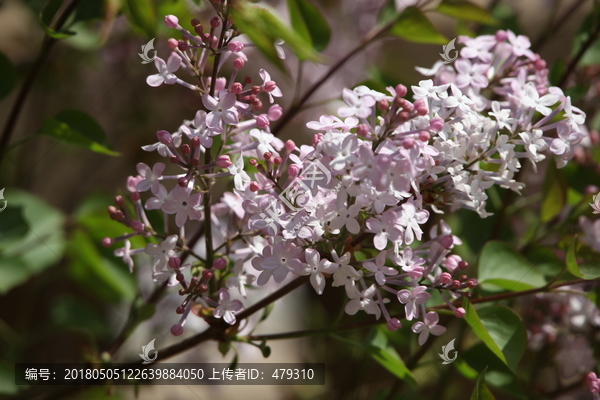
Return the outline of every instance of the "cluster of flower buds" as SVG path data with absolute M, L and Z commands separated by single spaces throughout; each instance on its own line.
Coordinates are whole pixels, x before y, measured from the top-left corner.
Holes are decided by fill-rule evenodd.
M 329 279 L 332 286 L 344 286 L 348 300 L 344 311 L 352 316 L 360 310 L 384 318 L 390 331 L 401 327 L 400 318 L 417 321 L 412 326 L 420 344 L 444 331 L 435 312 L 425 309 L 432 292 L 437 292 L 459 319 L 465 316 L 465 310 L 453 304 L 461 296 L 468 297 L 478 282 L 464 273 L 469 264 L 451 250 L 462 243 L 443 219 L 430 216 L 465 207 L 486 218 L 486 189 L 494 185 L 518 191 L 524 186 L 513 179 L 523 157 L 535 164 L 543 159 L 545 149 L 558 156 L 561 166 L 573 156 L 573 148 L 586 137 L 585 117 L 557 87 L 548 87 L 546 64 L 529 50 L 529 39 L 506 32 L 460 40 L 465 46 L 453 66 L 438 64 L 423 73 L 432 77 L 412 87 L 413 101 L 407 100 L 408 88 L 403 85 L 388 88 L 388 93 L 381 93 L 364 86 L 343 90 L 344 106 L 338 109 L 339 117 L 327 115 L 306 125 L 316 132 L 310 145 L 298 146 L 291 140 L 284 143 L 270 132 L 270 123 L 282 117 L 282 107 L 273 104 L 264 114 L 261 97 L 271 103 L 283 94 L 265 70 L 258 71 L 263 84 L 255 86 L 251 77 L 236 80 L 247 59 L 243 44 L 234 39 L 230 21 L 213 19 L 208 33 L 196 19 L 192 21 L 196 35 L 184 30 L 173 16 L 165 18 L 166 25 L 179 31 L 185 39 L 169 41 L 172 52 L 167 62 L 156 58 L 158 73 L 147 78 L 149 86 L 178 83 L 199 93 L 204 110 L 199 110 L 192 121 L 185 121 L 176 132 L 158 131 L 158 143 L 142 147 L 169 159 L 180 174 L 164 175 L 166 164 L 158 163 L 152 168 L 138 163 L 138 175 L 129 179 L 128 186 L 140 226 L 111 207 L 111 215 L 141 235 L 159 237 L 148 222 L 143 210 L 162 210 L 167 232 L 171 214 L 181 231 L 143 249 L 131 250 L 126 237 L 105 240 L 107 245 L 124 238 L 126 245 L 115 253 L 129 263 L 133 253 L 143 251 L 153 257 L 154 279 L 180 285 L 185 300 L 176 311 L 183 316 L 171 333 L 181 334 L 186 317 L 196 301 L 229 324 L 237 323 L 235 313 L 243 307 L 241 300 L 231 298 L 233 287 L 245 298 L 245 284 L 281 283 L 291 276 L 308 276 L 315 291 L 322 295 Z M 213 179 L 233 180 L 233 187 L 209 208 L 216 249 L 226 246 L 231 263 L 191 268 L 193 277 L 187 281 L 177 254 L 184 252 L 186 222 L 205 219 L 204 199 Z M 218 77 L 223 64 L 233 56 L 230 78 Z M 209 77 L 204 72 L 209 55 L 215 55 L 216 68 Z M 180 68 L 195 78 L 193 85 L 174 75 Z M 141 205 L 140 192 L 149 191 L 154 195 Z M 170 191 L 162 184 L 169 180 L 177 181 Z M 221 279 L 210 279 L 217 269 Z M 404 313 L 393 311 L 403 306 Z

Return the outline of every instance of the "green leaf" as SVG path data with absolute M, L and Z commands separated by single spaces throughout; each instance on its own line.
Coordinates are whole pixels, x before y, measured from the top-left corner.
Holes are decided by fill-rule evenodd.
M 445 44 L 449 41 L 445 36 L 438 32 L 431 22 L 427 18 L 418 8 L 412 6 L 405 9 L 399 17 L 389 32 L 406 40 L 417 43 L 438 44 Z
M 9 59 L 4 53 L 0 52 L 0 99 L 4 98 L 10 93 L 13 88 L 15 84 L 16 78 L 16 74 L 15 69 L 13 65 Z
M 413 388 L 417 388 L 418 384 L 413 374 L 406 366 L 403 361 L 394 348 L 389 342 L 388 337 L 379 329 L 373 328 L 369 333 L 362 347 L 366 350 L 373 359 L 398 378 L 405 381 Z
M 574 39 L 574 42 L 572 48 L 572 56 L 578 55 L 582 47 L 588 40 L 590 36 L 600 22 L 600 12 L 596 6 L 582 23 L 578 32 Z M 578 66 L 590 66 L 600 64 L 600 39 L 596 39 L 586 51 L 583 56 L 578 62 Z
M 506 243 L 498 241 L 490 241 L 484 247 L 481 252 L 478 262 L 478 279 L 481 284 L 488 286 L 483 289 L 488 289 L 490 284 L 500 288 L 512 291 L 520 291 L 544 286 L 546 282 L 544 275 L 539 271 L 525 258 Z
M 29 230 L 28 226 L 23 214 L 23 208 L 18 206 L 12 207 L 7 207 L 0 213 L 0 242 L 19 240 L 26 235 Z M 8 198 L 3 204 L 8 204 Z
M 248 5 L 240 2 L 233 11 L 233 19 L 237 28 L 246 35 L 265 57 L 280 69 L 286 73 L 286 70 L 282 60 L 278 58 L 275 46 L 275 42 L 280 39 L 285 41 L 287 46 L 291 48 L 300 60 L 319 61 L 319 57 L 310 44 L 299 35 L 282 24 L 281 19 L 273 13 L 266 9 Z
M 62 31 L 57 31 L 49 27 L 50 26 L 58 11 L 60 10 L 64 0 L 49 0 L 46 4 L 41 11 L 39 15 L 39 22 L 42 28 L 43 28 L 47 35 L 55 39 L 63 39 L 74 35 L 74 33 L 66 30 Z
M 566 262 L 567 270 L 572 274 L 580 278 L 583 278 L 583 274 L 579 271 L 579 267 L 577 261 L 575 252 L 577 240 L 577 236 L 575 236 L 569 246 L 566 256 Z
M 525 349 L 527 341 L 527 336 L 524 326 L 520 317 L 509 308 L 502 306 L 493 306 L 480 309 L 479 314 L 466 298 L 463 303 L 466 313 L 465 319 L 473 331 L 494 354 L 513 371 L 516 371 L 519 362 Z
M 9 207 L 0 214 L 0 225 L 6 240 L 0 241 L 0 294 L 5 293 L 48 267 L 60 261 L 65 250 L 64 235 L 64 226 L 65 217 L 62 212 L 51 207 L 42 200 L 31 194 L 12 188 L 9 193 L 5 193 Z M 16 226 L 5 230 L 5 221 L 16 224 Z M 25 234 L 21 234 L 26 230 Z
M 563 209 L 567 202 L 568 185 L 564 173 L 556 168 L 555 162 L 550 162 L 548 168 L 544 185 L 540 215 L 542 222 L 548 222 L 557 216 Z
M 485 374 L 487 370 L 487 366 L 479 375 L 476 382 L 476 385 L 472 394 L 470 400 L 495 400 L 495 397 L 491 393 L 485 384 Z
M 378 22 L 381 26 L 391 22 L 398 17 L 398 13 L 395 4 L 395 0 L 387 0 L 385 4 L 381 8 L 378 18 Z
M 87 21 L 104 18 L 104 6 L 105 0 L 86 0 L 80 2 L 76 8 L 75 21 Z
M 128 21 L 133 25 L 136 30 L 143 34 L 148 38 L 154 37 L 156 32 L 156 12 L 154 2 L 151 0 L 125 0 L 126 8 L 126 13 L 128 17 Z
M 83 112 L 75 110 L 66 110 L 57 115 L 55 118 L 46 119 L 43 124 L 41 134 L 47 135 L 68 143 L 80 146 L 92 151 L 111 156 L 117 156 L 121 154 L 112 150 L 100 125 L 91 117 Z
M 291 24 L 296 33 L 306 41 L 312 44 L 313 48 L 319 52 L 325 49 L 330 39 L 331 31 L 327 22 L 318 9 L 308 0 L 288 0 L 288 7 L 290 14 Z
M 583 278 L 588 280 L 593 279 L 600 277 L 600 262 L 596 261 L 591 262 L 584 262 L 579 265 L 579 270 L 581 273 Z
M 563 74 L 564 74 L 565 68 L 565 63 L 563 59 L 559 58 L 555 62 L 550 71 L 550 76 L 549 76 L 551 84 L 554 85 L 558 85 Z
M 69 261 L 69 272 L 73 280 L 81 285 L 86 290 L 91 291 L 106 301 L 119 303 L 122 299 L 129 301 L 133 300 L 136 290 L 133 275 L 129 273 L 126 266 L 117 266 L 112 261 L 101 256 L 99 252 L 97 243 L 93 241 L 88 233 L 82 228 L 76 228 L 72 233 L 68 246 L 67 253 Z
M 494 26 L 498 26 L 499 22 L 490 15 L 488 11 L 481 7 L 468 1 L 462 0 L 443 0 L 435 11 L 462 21 L 477 22 L 475 23 Z

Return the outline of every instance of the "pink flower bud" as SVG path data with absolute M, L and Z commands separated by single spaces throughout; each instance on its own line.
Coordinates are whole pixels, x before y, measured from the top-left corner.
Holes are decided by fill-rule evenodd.
M 421 131 L 420 133 L 419 131 L 419 140 L 422 142 L 427 142 L 429 141 L 431 137 L 429 133 L 430 132 L 425 131 Z
M 227 265 L 227 263 L 226 259 L 222 258 L 217 258 L 213 263 L 213 268 L 220 270 L 224 269 Z
M 545 60 L 541 59 L 539 59 L 535 61 L 534 65 L 536 70 L 540 71 L 541 70 L 545 69 L 547 64 L 546 64 Z
M 269 120 L 267 114 L 262 114 L 256 117 L 256 123 L 259 128 L 265 128 L 270 125 L 270 121 Z
M 323 135 L 322 133 L 318 133 L 314 135 L 311 142 L 312 146 L 315 147 L 320 143 L 323 137 Z
M 468 276 L 467 275 L 463 275 L 460 277 L 460 281 L 463 282 L 465 282 L 468 278 Z
M 174 325 L 173 325 L 171 329 L 171 334 L 175 336 L 179 336 L 183 333 L 184 329 L 182 325 L 178 324 Z
M 139 192 L 134 192 L 130 194 L 130 200 L 134 202 L 140 200 L 141 196 Z M 118 212 L 120 212 L 119 210 Z
M 210 23 L 211 27 L 216 28 L 220 26 L 221 22 L 219 18 L 215 16 L 210 21 Z
M 122 196 L 121 195 L 117 195 L 114 200 L 115 204 L 122 207 L 123 205 L 124 207 L 124 200 Z
M 176 28 L 179 26 L 177 17 L 173 15 L 168 15 L 164 17 L 164 21 L 165 25 L 169 28 Z
M 447 235 L 443 236 L 440 242 L 442 246 L 446 248 L 447 249 L 451 248 L 453 244 L 453 236 L 451 235 Z
M 256 98 L 252 100 L 252 104 L 254 112 L 255 111 L 259 111 L 262 107 L 263 105 L 260 99 Z
M 467 287 L 471 288 L 472 289 L 478 286 L 478 280 L 474 278 L 472 278 L 467 281 Z
M 293 178 L 297 177 L 298 176 L 300 172 L 300 168 L 299 166 L 295 164 L 291 164 L 288 168 L 288 175 Z
M 460 261 L 458 264 L 458 268 L 462 270 L 463 270 L 467 268 L 469 267 L 468 262 L 464 261 Z
M 407 87 L 402 84 L 398 84 L 395 88 L 396 97 L 397 96 L 401 98 L 407 95 Z
M 246 76 L 244 79 L 244 83 L 247 84 L 251 84 L 252 82 L 252 78 L 250 76 Z
M 274 81 L 266 81 L 264 85 L 264 89 L 266 92 L 270 92 L 274 91 L 277 87 L 276 82 Z
M 260 188 L 260 187 L 257 182 L 251 182 L 249 186 L 251 192 L 257 192 Z
M 183 314 L 185 312 L 185 308 L 182 306 L 178 306 L 176 309 L 176 313 L 179 314 Z
M 235 82 L 232 86 L 231 92 L 236 95 L 239 94 L 243 91 L 243 87 L 241 83 L 237 82 Z
M 111 219 L 118 221 L 120 221 L 124 219 L 125 217 L 123 212 L 119 210 L 118 211 L 114 213 L 115 214 L 111 216 Z M 139 197 L 139 192 L 138 195 Z
M 279 165 L 283 163 L 282 157 L 278 156 L 273 159 L 273 162 L 275 165 Z
M 441 131 L 442 130 L 444 126 L 444 122 L 442 118 L 436 117 L 431 120 L 429 128 L 434 131 L 437 132 Z
M 464 317 L 466 314 L 465 308 L 459 307 L 454 311 L 454 315 L 458 318 L 464 318 Z
M 287 140 L 285 143 L 285 148 L 287 152 L 292 152 L 296 147 L 295 142 L 292 140 Z
M 232 165 L 232 163 L 229 156 L 227 155 L 222 155 L 218 157 L 216 162 L 217 164 L 220 168 L 227 168 Z
M 422 116 L 427 115 L 428 111 L 427 103 L 426 103 L 424 99 L 419 99 L 415 101 L 414 106 L 415 109 L 418 115 Z
M 142 233 L 144 230 L 145 226 L 142 222 L 135 220 L 131 222 L 131 227 L 135 232 L 140 233 Z
M 263 158 L 266 160 L 270 160 L 272 156 L 272 153 L 270 152 L 266 152 L 263 154 Z
M 174 38 L 170 38 L 169 40 L 168 38 L 167 44 L 170 49 L 173 50 L 177 49 L 178 47 L 179 42 L 175 39 Z
M 440 279 L 442 283 L 446 284 L 450 284 L 452 281 L 452 277 L 449 272 L 444 272 L 440 275 Z
M 181 146 L 181 150 L 182 154 L 186 155 L 190 153 L 191 151 L 190 146 L 187 144 L 185 144 Z
M 235 69 L 239 70 L 243 68 L 245 63 L 244 59 L 240 57 L 238 57 L 233 61 L 233 65 Z
M 172 135 L 168 132 L 164 130 L 161 130 L 157 132 L 157 137 L 160 142 L 161 143 L 169 146 L 170 145 L 172 144 Z
M 200 145 L 200 141 L 199 137 L 195 136 L 191 139 L 191 143 L 193 147 L 199 147 Z
M 250 165 L 254 167 L 255 167 L 259 164 L 258 163 L 256 159 L 250 159 L 249 162 Z
M 181 187 L 187 187 L 189 181 L 186 177 L 182 177 L 178 179 L 178 185 Z
M 199 287 L 199 289 L 200 293 L 204 293 L 208 292 L 208 286 L 204 284 L 201 284 Z
M 393 332 L 398 330 L 402 326 L 400 320 L 396 319 L 398 318 L 393 318 L 389 320 L 388 320 L 386 325 L 388 329 L 389 330 Z
M 205 269 L 205 270 L 202 271 L 202 278 L 204 281 L 208 281 L 212 278 L 213 274 L 214 273 L 210 270 Z
M 592 382 L 596 381 L 598 379 L 596 374 L 593 372 L 589 372 L 587 376 L 586 377 L 586 383 L 590 384 Z
M 242 51 L 244 48 L 244 44 L 238 41 L 233 41 L 228 44 L 228 49 L 232 52 L 236 53 Z
M 452 286 L 455 290 L 456 289 L 460 288 L 461 284 L 459 280 L 453 280 L 452 282 Z
M 185 41 L 181 40 L 178 42 L 178 46 L 177 46 L 179 50 L 184 52 L 188 50 L 189 46 L 189 44 Z
M 377 105 L 379 110 L 384 111 L 388 110 L 389 106 L 389 102 L 387 100 L 383 99 L 377 103 Z
M 415 141 L 413 137 L 405 137 L 402 142 L 402 146 L 406 149 L 410 149 L 415 145 Z
M 357 126 L 357 135 L 363 137 L 364 137 L 368 136 L 370 130 L 368 125 L 364 124 L 361 124 Z
M 202 25 L 198 25 L 194 27 L 194 32 L 198 35 L 203 35 L 204 31 L 203 27 Z M 197 36 L 195 37 L 201 40 L 202 40 L 201 36 Z
M 270 121 L 275 121 L 279 119 L 282 115 L 282 107 L 277 104 L 273 104 L 269 109 L 267 112 L 268 117 Z
M 496 32 L 495 37 L 496 41 L 501 42 L 505 42 L 508 37 L 508 36 L 507 32 L 503 30 L 500 30 Z
M 112 239 L 107 237 L 103 239 L 102 240 L 102 246 L 106 248 L 110 247 L 113 243 Z
M 178 257 L 170 257 L 168 261 L 168 264 L 170 268 L 176 269 L 180 267 L 181 263 L 181 259 Z
M 260 93 L 262 90 L 260 86 L 256 86 L 256 85 L 252 87 L 251 92 L 252 94 L 256 95 L 260 94 Z
M 400 122 L 405 122 L 409 120 L 410 116 L 409 112 L 407 111 L 401 111 L 398 115 Z

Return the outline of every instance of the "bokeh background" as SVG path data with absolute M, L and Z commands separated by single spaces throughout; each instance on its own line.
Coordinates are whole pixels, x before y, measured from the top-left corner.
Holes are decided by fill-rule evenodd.
M 11 219 L 13 214 L 0 215 L 0 395 L 17 395 L 10 369 L 15 361 L 92 361 L 112 343 L 127 318 L 130 304 L 138 295 L 147 298 L 154 287 L 146 260 L 139 263 L 131 276 L 126 265 L 98 244 L 103 237 L 122 234 L 119 225 L 109 220 L 106 209 L 114 195 L 124 193 L 126 177 L 135 174 L 137 162 L 155 163 L 158 156 L 141 150 L 142 145 L 154 143 L 156 130 L 176 130 L 184 119 L 192 119 L 201 104 L 198 97 L 178 85 L 150 88 L 145 77 L 155 73 L 154 64 L 141 64 L 141 46 L 154 36 L 159 57 L 168 58 L 166 40 L 174 34 L 161 24 L 164 14 L 176 14 L 187 29 L 193 16 L 206 23 L 212 16 L 210 6 L 190 0 L 138 0 L 153 9 L 149 24 L 141 22 L 123 0 L 85 0 L 95 18 L 74 24 L 75 36 L 55 43 L 24 105 L 10 142 L 12 146 L 0 165 L 0 186 L 10 207 L 22 207 L 25 221 Z M 329 337 L 272 341 L 269 362 L 326 362 L 329 382 L 323 387 L 141 387 L 139 398 L 216 399 L 240 396 L 265 399 L 326 398 L 351 399 L 384 398 L 383 391 L 395 383 L 393 377 L 359 349 L 352 349 Z M 298 115 L 282 132 L 280 138 L 308 144 L 311 134 L 304 125 L 323 114 L 336 113 L 342 88 L 368 82 L 376 88 L 399 83 L 409 86 L 423 78 L 413 67 L 429 67 L 440 58 L 441 46 L 413 43 L 396 38 L 385 38 L 370 46 L 341 68 L 309 101 L 315 104 Z M 548 66 L 570 59 L 584 20 L 597 2 L 590 0 L 474 1 L 501 21 L 502 27 L 528 36 Z M 14 84 L 0 100 L 0 127 L 4 125 L 26 77 L 36 61 L 45 35 L 38 18 L 45 0 L 0 0 L 0 51 L 15 69 L 2 62 L 1 78 L 14 76 Z M 577 359 L 590 371 L 590 345 L 529 349 L 524 362 L 534 372 L 520 390 L 532 399 L 590 399 L 577 374 L 574 380 L 560 378 L 565 359 Z M 315 0 L 332 30 L 331 41 L 324 52 L 330 64 L 350 51 L 376 23 L 383 0 Z M 260 332 L 281 332 L 324 326 L 338 318 L 343 307 L 342 297 L 334 289 L 319 297 L 306 288 L 280 302 Z M 84 111 L 98 123 L 118 157 L 95 153 L 42 134 L 46 120 L 66 110 Z M 143 344 L 156 337 L 159 348 L 178 341 L 167 333 L 178 318 L 173 311 L 179 303 L 177 293 L 170 293 L 160 302 L 152 316 L 142 323 L 115 356 L 115 360 L 134 358 Z M 456 371 L 450 375 L 436 369 L 424 377 L 423 392 L 400 391 L 400 399 L 466 399 L 474 384 Z M 593 122 L 598 106 L 600 46 L 594 46 L 594 55 L 574 74 L 572 95 Z M 266 68 L 285 94 L 278 102 L 286 109 L 293 97 L 297 59 L 287 51 L 291 78 L 281 73 L 254 50 L 243 71 L 258 80 L 258 68 Z M 497 222 L 493 219 L 484 223 L 475 216 L 464 216 L 462 230 L 468 241 L 464 257 L 472 263 Z M 497 29 L 472 23 L 465 24 L 439 14 L 427 14 L 437 29 L 449 39 L 469 30 L 482 34 Z M 222 357 L 214 343 L 206 343 L 173 360 L 191 362 L 214 361 L 230 362 L 232 354 Z M 85 399 L 134 398 L 135 390 L 120 386 L 114 392 L 98 387 L 71 397 Z M 306 65 L 302 90 L 327 71 L 327 65 Z M 404 358 L 417 350 L 412 333 L 396 336 Z M 238 348 L 241 362 L 264 360 L 259 349 L 243 345 Z M 190 318 L 184 336 L 190 336 L 206 327 L 203 322 Z M 594 167 L 574 185 L 600 184 Z M 530 191 L 541 190 L 540 175 L 524 175 Z M 287 19 L 286 1 L 263 2 Z M 499 400 L 517 398 L 515 391 L 493 390 Z M 11 227 L 25 222 L 24 238 Z M 363 339 L 365 331 L 349 332 L 347 337 Z M 586 344 L 598 336 L 593 332 L 584 332 Z M 526 222 L 512 221 L 514 229 L 526 229 Z M 555 353 L 567 349 L 575 352 L 555 359 Z M 542 306 L 522 302 L 525 310 Z M 450 326 L 460 335 L 463 325 Z M 586 316 L 591 318 L 598 313 L 592 308 Z M 434 350 L 429 361 L 437 362 Z

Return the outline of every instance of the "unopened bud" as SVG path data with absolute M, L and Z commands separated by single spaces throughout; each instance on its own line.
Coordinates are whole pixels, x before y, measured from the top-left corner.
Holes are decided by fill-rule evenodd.
M 255 167 L 259 164 L 258 163 L 256 159 L 250 159 L 249 162 L 250 165 L 254 167 Z
M 281 107 L 277 104 L 273 104 L 269 109 L 267 112 L 267 115 L 270 121 L 275 121 L 279 119 L 281 117 L 283 112 Z
M 458 318 L 463 318 L 466 314 L 465 308 L 459 307 L 454 311 L 454 315 Z
M 222 155 L 218 157 L 216 162 L 219 167 L 223 168 L 227 168 L 232 165 L 232 163 L 229 156 L 227 155 Z
M 185 308 L 182 306 L 178 306 L 176 309 L 176 313 L 179 314 L 183 314 L 185 312 Z
M 181 259 L 178 257 L 170 257 L 168 261 L 168 263 L 169 267 L 175 269 L 180 267 L 181 263 Z
M 215 16 L 210 21 L 210 23 L 211 27 L 216 28 L 220 26 L 221 22 L 219 18 Z
M 429 133 L 430 132 L 424 131 L 420 131 L 419 134 L 419 140 L 422 142 L 427 142 L 429 141 L 431 137 Z
M 202 271 L 202 278 L 205 282 L 210 280 L 212 278 L 213 274 L 213 272 L 209 270 L 206 269 Z
M 496 41 L 500 42 L 504 42 L 508 37 L 508 36 L 507 32 L 503 30 L 500 30 L 496 32 L 495 37 Z
M 263 158 L 266 160 L 270 160 L 271 156 L 272 158 L 272 153 L 270 152 L 266 152 L 263 154 Z
M 452 277 L 449 272 L 444 272 L 440 275 L 440 279 L 442 283 L 446 284 L 450 284 L 452 281 Z
M 251 192 L 257 192 L 260 188 L 257 182 L 251 182 L 249 186 Z
M 235 69 L 239 70 L 243 68 L 245 63 L 244 59 L 240 57 L 238 57 L 233 61 L 233 65 Z
M 476 287 L 477 287 L 478 283 L 477 279 L 473 278 L 472 278 L 467 281 L 467 287 L 468 287 L 472 289 Z
M 419 99 L 415 101 L 414 106 L 415 109 L 418 115 L 423 116 L 427 114 L 428 113 L 428 109 L 427 104 L 424 99 Z
M 145 226 L 142 222 L 135 220 L 131 222 L 131 227 L 135 232 L 140 233 L 144 232 Z
M 244 83 L 247 84 L 251 84 L 252 82 L 252 78 L 250 76 L 246 76 L 244 79 Z
M 456 289 L 460 288 L 461 285 L 460 281 L 456 280 L 453 280 L 452 283 L 452 287 Z
M 311 142 L 312 146 L 315 147 L 320 143 L 324 135 L 322 133 L 318 133 L 314 135 Z
M 187 187 L 189 182 L 189 181 L 186 177 L 182 177 L 178 179 L 178 185 L 181 187 Z
M 171 329 L 171 334 L 175 336 L 180 336 L 183 332 L 184 331 L 183 326 L 179 325 L 181 324 L 175 324 L 177 325 L 173 325 Z
M 253 86 L 251 90 L 251 93 L 255 95 L 256 95 L 260 94 L 262 90 L 260 86 Z
M 252 100 L 252 104 L 254 112 L 255 111 L 259 111 L 261 108 L 262 110 L 263 105 L 260 99 L 256 98 Z
M 197 35 L 203 35 L 204 31 L 204 29 L 202 25 L 198 25 L 194 27 L 194 30 Z
M 227 263 L 226 259 L 222 258 L 217 258 L 213 263 L 213 268 L 220 270 L 224 269 L 226 267 Z
M 169 48 L 169 49 L 174 50 L 178 48 L 178 46 L 179 42 L 175 39 L 174 38 L 170 38 L 169 40 L 168 38 L 167 44 Z
M 370 130 L 368 125 L 366 124 L 361 124 L 357 126 L 357 135 L 363 137 L 369 136 L 368 135 Z
M 161 130 L 157 132 L 157 137 L 160 142 L 161 143 L 165 145 L 171 145 L 172 143 L 172 135 L 168 132 L 164 130 Z
M 264 89 L 266 92 L 270 92 L 274 91 L 277 87 L 276 82 L 274 81 L 266 81 L 264 85 Z
M 244 48 L 244 44 L 238 41 L 233 41 L 229 43 L 228 44 L 228 49 L 232 52 L 236 53 L 242 51 Z
M 141 196 L 139 192 L 134 192 L 130 194 L 130 200 L 134 202 L 140 200 Z M 119 210 L 118 212 L 120 212 Z
M 266 114 L 262 114 L 257 117 L 256 118 L 256 123 L 259 128 L 265 128 L 270 125 L 270 122 Z
M 115 204 L 121 207 L 124 206 L 124 200 L 122 196 L 121 195 L 117 195 L 114 200 Z
M 278 165 L 282 164 L 283 161 L 281 157 L 279 156 L 278 156 L 273 159 L 273 163 L 276 165 Z
M 201 24 L 200 20 L 198 18 L 194 18 L 191 20 L 191 24 L 194 28 L 195 27 Z
M 466 269 L 467 267 L 468 269 L 468 262 L 464 261 L 460 261 L 458 264 L 458 268 L 462 270 Z
M 377 105 L 379 110 L 384 111 L 388 110 L 389 108 L 389 103 L 387 100 L 383 99 L 377 103 Z
M 298 176 L 300 172 L 300 168 L 299 166 L 295 164 L 291 164 L 288 168 L 288 175 L 293 178 L 297 177 Z
M 285 148 L 287 152 L 289 152 L 293 151 L 296 147 L 295 143 L 294 141 L 290 139 L 285 142 Z
M 397 96 L 401 98 L 407 95 L 407 90 L 406 86 L 402 84 L 398 84 L 395 88 L 396 97 Z
M 189 47 L 189 45 L 186 41 L 180 40 L 178 43 L 178 49 L 183 52 L 187 51 Z
M 113 243 L 112 239 L 107 237 L 103 239 L 102 240 L 102 246 L 106 248 L 110 247 Z
M 176 16 L 172 15 L 168 15 L 164 17 L 164 21 L 165 25 L 169 28 L 175 28 L 179 25 L 178 23 L 178 19 Z
M 237 82 L 236 82 L 232 85 L 231 92 L 234 94 L 239 94 L 243 91 L 243 87 L 241 83 Z
M 185 144 L 181 146 L 181 150 L 182 154 L 186 155 L 190 153 L 191 151 L 190 146 L 187 144 Z
M 204 293 L 208 292 L 208 286 L 204 284 L 202 284 L 200 285 L 198 291 L 199 289 L 200 293 Z
M 398 330 L 402 325 L 400 321 L 396 318 L 391 318 L 393 319 L 388 320 L 386 325 L 388 329 L 389 330 L 393 332 Z
M 452 235 L 446 235 L 444 236 L 443 236 L 440 242 L 442 246 L 448 249 L 452 247 L 453 243 L 454 240 Z
M 406 149 L 410 149 L 415 145 L 415 141 L 413 137 L 405 137 L 402 142 L 402 146 Z

